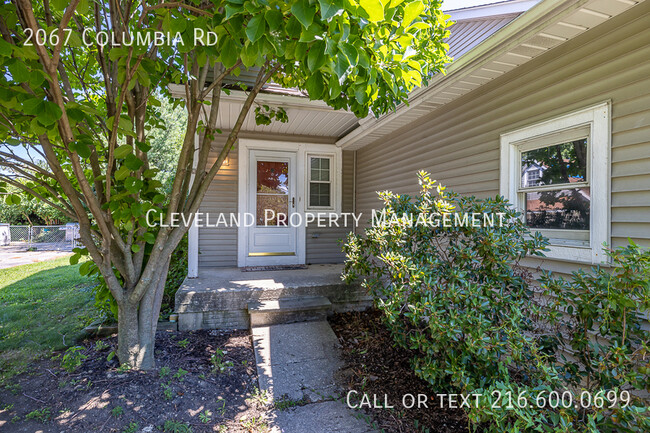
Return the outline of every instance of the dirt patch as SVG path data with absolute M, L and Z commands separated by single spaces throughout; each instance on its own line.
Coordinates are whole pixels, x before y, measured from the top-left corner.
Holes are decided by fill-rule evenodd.
M 378 429 L 382 429 L 387 432 L 414 433 L 430 432 L 443 433 L 468 433 L 467 419 L 462 409 L 451 409 L 446 402 L 440 407 L 440 396 L 431 390 L 430 385 L 416 376 L 411 367 L 410 361 L 412 356 L 408 351 L 395 346 L 388 330 L 381 322 L 381 313 L 375 310 L 337 314 L 328 320 L 342 345 L 343 358 L 346 364 L 338 379 L 347 391 L 357 391 L 350 394 L 352 403 L 360 405 Z M 423 403 L 418 410 L 418 395 L 426 396 L 426 409 Z M 387 404 L 394 407 L 388 409 L 379 407 Z M 413 404 L 412 409 L 405 408 Z
M 61 368 L 61 358 L 41 361 L 34 364 L 31 373 L 17 376 L 0 392 L 0 430 L 15 432 L 93 432 L 188 431 L 179 426 L 183 424 L 194 432 L 264 432 L 267 411 L 257 390 L 257 378 L 254 355 L 249 333 L 245 331 L 226 331 L 162 332 L 157 334 L 156 349 L 157 369 L 145 372 L 120 370 L 116 358 L 108 360 L 110 352 L 116 347 L 116 337 L 95 341 L 85 341 L 79 353 L 86 357 L 72 374 Z

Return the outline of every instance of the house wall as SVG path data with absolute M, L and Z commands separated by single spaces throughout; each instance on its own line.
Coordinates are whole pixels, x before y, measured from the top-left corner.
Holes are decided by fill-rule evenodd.
M 391 135 L 357 151 L 356 211 L 369 215 L 372 208 L 381 206 L 374 191 L 389 189 L 397 193 L 412 194 L 418 191 L 416 172 L 422 169 L 432 173 L 432 177 L 456 192 L 481 197 L 493 196 L 499 193 L 500 134 L 607 100 L 612 102 L 611 233 L 613 246 L 626 245 L 628 236 L 643 246 L 650 247 L 650 27 L 650 2 L 645 2 L 535 59 L 453 102 L 434 111 L 415 125 L 410 125 L 395 131 Z M 546 260 L 543 267 L 565 273 L 576 268 L 575 264 Z
M 238 212 L 238 146 L 229 153 L 229 166 L 223 166 L 211 184 L 198 211 L 214 214 L 215 220 L 210 220 L 211 225 L 216 222 L 216 217 L 219 213 L 229 214 Z M 199 232 L 199 268 L 237 266 L 237 228 L 213 227 L 200 227 Z M 342 228 L 319 228 L 311 226 L 307 228 L 306 241 L 306 263 L 338 263 L 343 261 L 338 240 L 344 238 L 348 229 Z M 342 200 L 343 212 L 351 212 L 353 187 L 352 176 L 353 152 L 343 152 L 343 169 Z M 284 141 L 320 143 L 333 144 L 334 139 L 311 137 L 300 137 L 288 135 L 277 135 L 241 133 L 239 138 L 246 138 Z M 212 143 L 209 165 L 215 161 L 227 137 L 226 131 Z

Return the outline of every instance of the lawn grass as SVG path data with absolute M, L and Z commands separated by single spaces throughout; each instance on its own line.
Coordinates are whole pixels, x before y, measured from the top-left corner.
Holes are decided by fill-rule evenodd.
M 68 257 L 0 270 L 0 382 L 25 370 L 29 363 L 36 358 L 50 354 L 52 350 L 58 350 L 74 344 L 88 320 L 93 316 L 93 299 L 92 288 L 94 280 L 81 276 L 78 271 L 79 265 L 70 265 Z

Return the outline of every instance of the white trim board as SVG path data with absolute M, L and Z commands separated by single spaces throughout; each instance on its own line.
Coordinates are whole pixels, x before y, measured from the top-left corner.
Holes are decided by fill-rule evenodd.
M 555 259 L 594 264 L 607 263 L 608 259 L 602 247 L 602 243 L 610 244 L 610 223 L 611 145 L 610 117 L 611 109 L 611 101 L 601 103 L 503 134 L 501 136 L 500 177 L 500 194 L 510 201 L 514 207 L 521 211 L 518 195 L 518 184 L 520 177 L 518 171 L 521 148 L 531 139 L 583 126 L 590 127 L 588 178 L 590 182 L 590 194 L 591 198 L 589 247 L 553 245 L 549 247 L 546 257 Z

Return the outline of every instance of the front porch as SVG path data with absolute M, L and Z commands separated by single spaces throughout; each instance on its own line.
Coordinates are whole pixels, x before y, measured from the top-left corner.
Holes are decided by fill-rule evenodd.
M 259 305 L 259 301 L 277 301 L 281 309 L 284 300 L 312 299 L 316 297 L 327 298 L 331 304 L 329 312 L 340 312 L 364 309 L 371 305 L 371 299 L 359 285 L 347 285 L 340 278 L 342 265 L 336 263 L 330 265 L 310 265 L 303 269 L 263 271 L 244 271 L 240 268 L 233 267 L 223 268 L 199 268 L 198 278 L 186 278 L 176 294 L 175 309 L 179 316 L 178 321 L 179 330 L 214 329 L 246 329 L 250 327 L 249 306 Z

